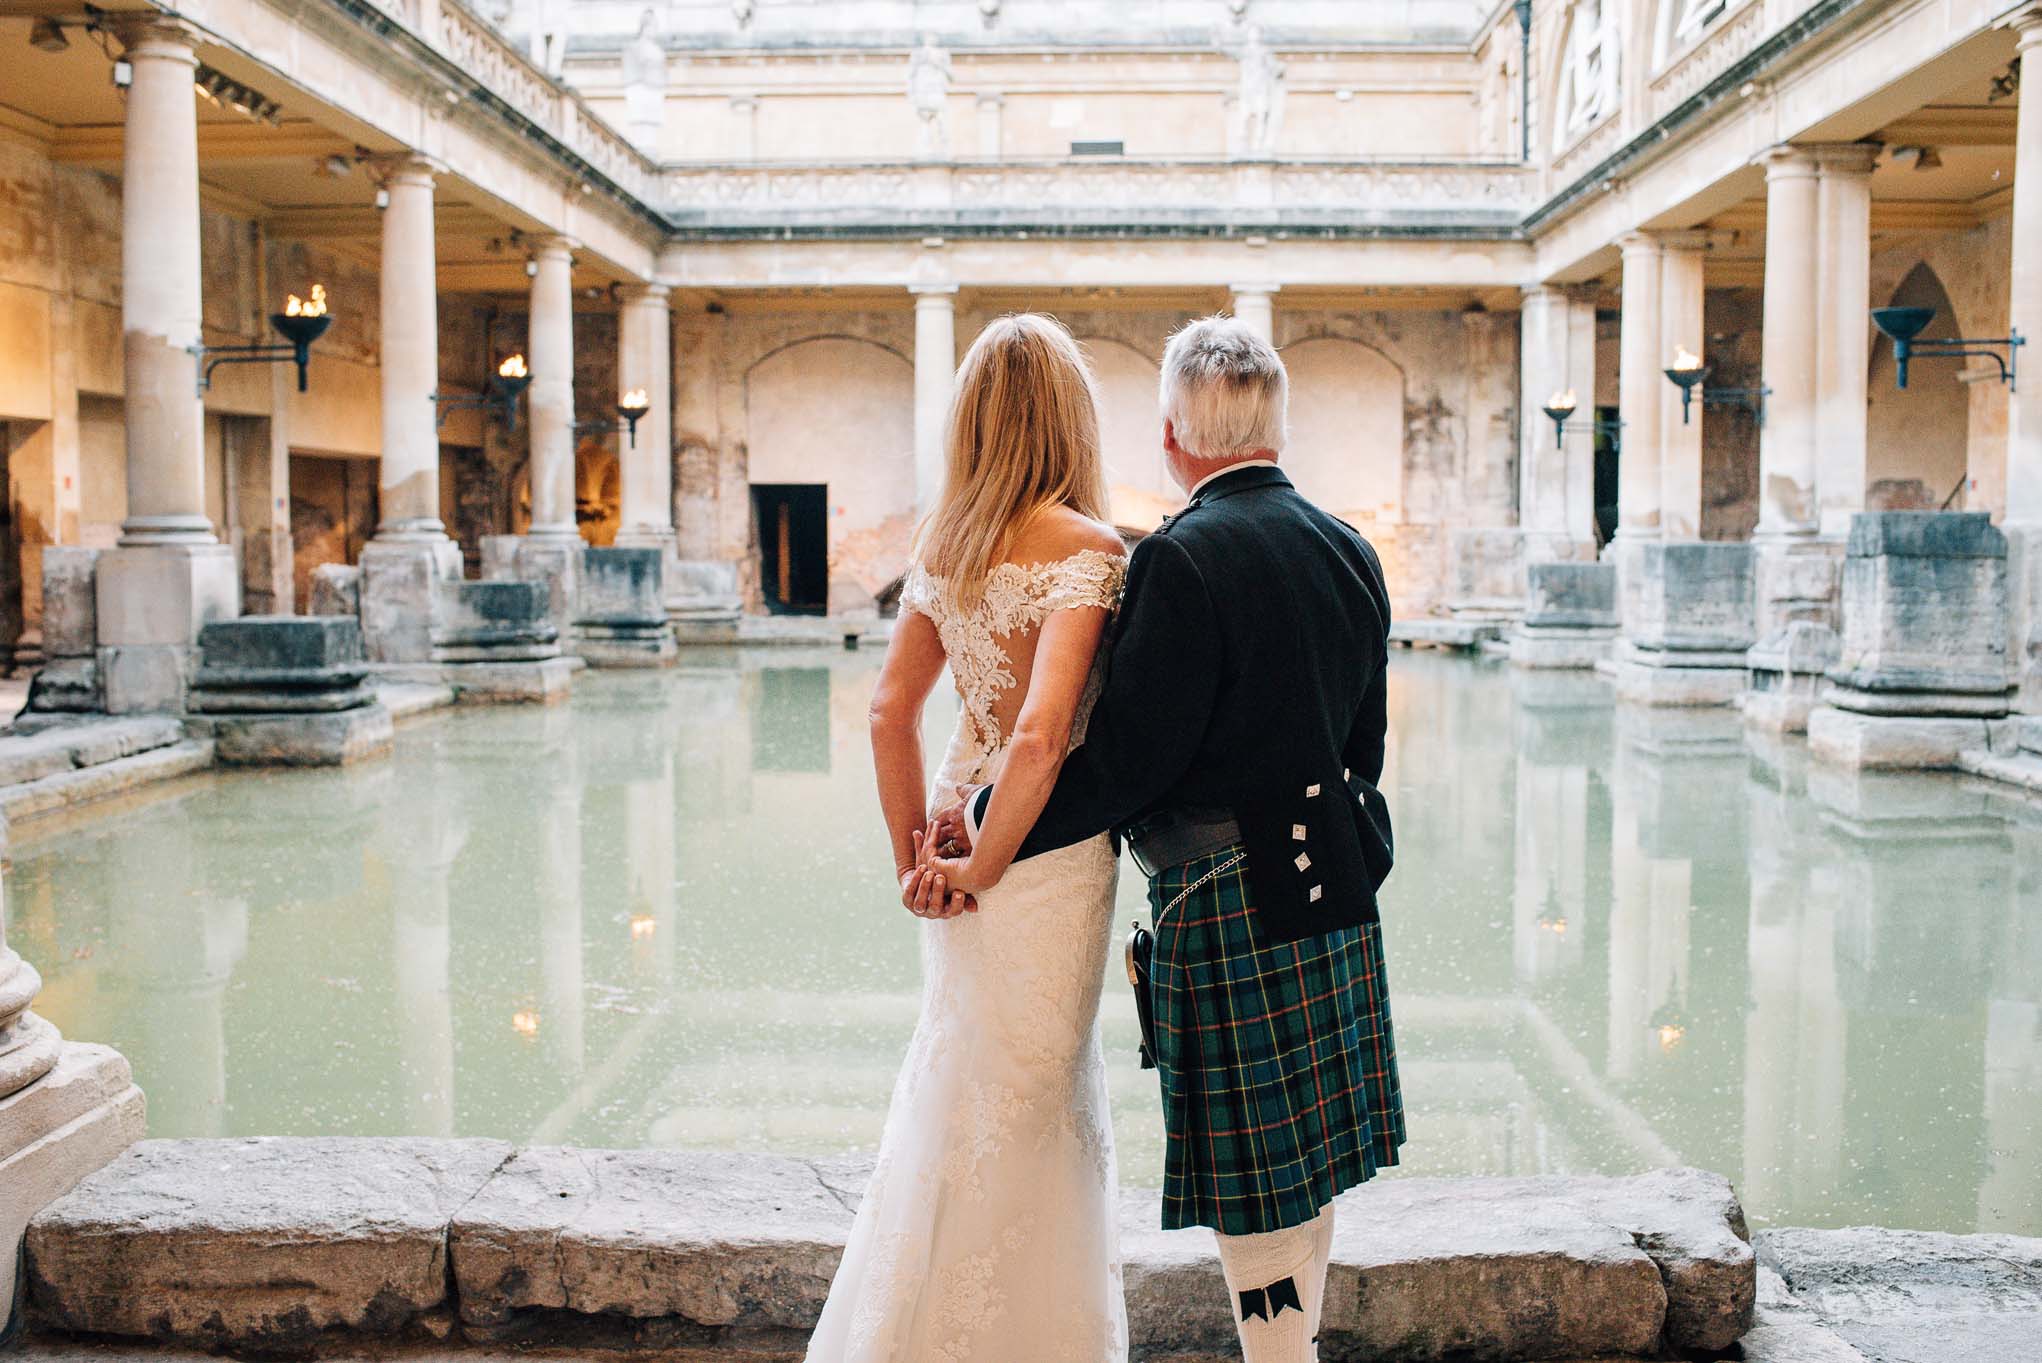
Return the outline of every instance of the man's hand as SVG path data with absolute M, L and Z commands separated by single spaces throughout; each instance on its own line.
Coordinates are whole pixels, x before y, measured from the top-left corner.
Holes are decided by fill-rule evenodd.
M 965 815 L 965 802 L 959 801 L 939 811 L 929 824 L 928 845 L 922 858 L 925 862 L 932 856 L 951 858 L 967 856 L 973 848 Z
M 929 845 L 922 833 L 918 831 L 912 834 L 916 864 L 899 872 L 903 906 L 919 917 L 941 920 L 955 917 L 963 913 L 979 911 L 975 896 L 951 886 L 943 873 L 933 868 L 929 855 Z

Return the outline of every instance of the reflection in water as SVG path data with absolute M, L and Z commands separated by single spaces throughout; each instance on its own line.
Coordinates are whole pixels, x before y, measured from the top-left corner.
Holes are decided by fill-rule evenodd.
M 918 925 L 896 907 L 863 724 L 878 661 L 870 652 L 697 652 L 673 674 L 585 674 L 571 707 L 462 712 L 401 731 L 393 761 L 357 770 L 207 777 L 64 830 L 17 832 L 12 938 L 48 981 L 38 1007 L 72 1036 L 114 1043 L 134 1061 L 156 1135 L 341 1132 L 476 1135 L 591 1145 L 694 1145 L 823 1152 L 874 1145 L 919 996 Z M 1735 1179 L 1755 1223 L 1897 1225 L 2042 1233 L 2042 810 L 1952 778 L 1848 775 L 1809 766 L 1799 744 L 1747 744 L 1733 715 L 1618 710 L 1592 677 L 1521 675 L 1460 659 L 1400 654 L 1394 675 L 1390 789 L 1401 847 L 1385 917 L 1413 1135 L 1400 1173 L 1620 1172 L 1672 1161 L 1707 1165 Z M 1132 1005 L 1112 982 L 1103 1026 L 1125 1179 L 1155 1183 L 1162 1147 L 1153 1078 L 1135 1069 Z M 932 762 L 955 709 L 941 704 L 927 726 Z M 1144 911 L 1131 869 L 1117 911 L 1124 921 Z

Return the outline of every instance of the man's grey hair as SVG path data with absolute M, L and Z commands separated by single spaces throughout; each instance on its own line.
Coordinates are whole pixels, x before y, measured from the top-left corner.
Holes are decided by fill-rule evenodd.
M 1287 440 L 1288 377 L 1276 349 L 1240 320 L 1220 314 L 1189 323 L 1170 338 L 1163 357 L 1160 382 L 1161 415 L 1172 424 L 1178 446 L 1201 462 L 1234 460 L 1259 450 L 1281 452 Z

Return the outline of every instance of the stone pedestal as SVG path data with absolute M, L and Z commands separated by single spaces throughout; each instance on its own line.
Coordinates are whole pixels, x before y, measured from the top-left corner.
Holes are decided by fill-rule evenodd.
M 726 644 L 737 642 L 742 608 L 736 564 L 717 560 L 682 560 L 675 564 L 666 601 L 667 612 L 679 643 Z
M 381 663 L 425 662 L 431 658 L 433 614 L 441 583 L 462 577 L 462 556 L 458 545 L 446 537 L 373 540 L 362 549 L 358 592 L 363 650 L 369 661 Z
M 673 630 L 667 616 L 660 549 L 648 547 L 591 547 L 583 553 L 577 624 L 577 652 L 593 667 L 658 667 L 672 665 L 678 655 Z
M 2007 541 L 1985 513 L 1883 512 L 1855 516 L 1846 550 L 1841 655 L 1808 725 L 1811 749 L 1823 760 L 1859 767 L 1954 768 L 1962 752 L 1988 747 L 1987 722 L 2007 715 L 2015 690 L 2007 653 L 2008 617 Z
M 433 651 L 434 666 L 415 678 L 452 686 L 462 701 L 492 703 L 552 702 L 568 695 L 575 661 L 562 656 L 547 583 L 511 580 L 442 583 Z M 398 668 L 391 675 L 411 680 L 410 670 Z
M 43 650 L 47 658 L 31 684 L 26 709 L 31 712 L 90 712 L 104 709 L 97 662 L 97 566 L 100 550 L 68 546 L 47 546 L 42 551 L 43 603 Z
M 1525 609 L 1525 542 L 1517 527 L 1461 529 L 1449 533 L 1450 585 L 1448 606 L 1455 618 L 1480 621 L 1507 621 L 1517 619 Z
M 1617 569 L 1614 563 L 1546 562 L 1526 566 L 1527 589 L 1522 620 L 1509 640 L 1512 666 L 1531 669 L 1589 669 L 1610 656 L 1619 623 Z
M 1706 706 L 1731 704 L 1745 687 L 1745 656 L 1753 641 L 1753 555 L 1748 544 L 1692 541 L 1625 541 L 1619 538 L 1617 555 L 1622 631 L 1615 654 L 1618 699 L 1651 705 Z
M 107 1047 L 64 1042 L 55 1027 L 28 1010 L 42 984 L 37 971 L 6 945 L 4 902 L 0 904 L 0 1329 L 4 1329 L 14 1308 L 18 1250 L 28 1219 L 143 1134 L 143 1096 L 133 1083 L 126 1060 Z M 4 846 L 4 825 L 0 825 L 0 846 Z
M 98 634 L 98 665 L 107 713 L 176 712 L 184 708 L 199 633 L 209 622 L 234 619 L 241 609 L 238 577 L 231 547 L 215 543 L 128 544 L 102 552 L 97 562 L 95 599 Z
M 489 581 L 519 581 L 540 584 L 545 590 L 546 611 L 558 639 L 570 640 L 578 609 L 582 563 L 587 547 L 579 537 L 494 535 L 482 537 L 482 578 Z
M 1840 640 L 1835 630 L 1818 621 L 1803 620 L 1787 623 L 1760 640 L 1747 654 L 1748 688 L 1742 699 L 1744 717 L 1748 726 L 1774 733 L 1805 733 L 1809 714 L 1816 705 L 1827 674 L 1840 657 Z
M 364 683 L 368 674 L 358 622 L 344 616 L 258 616 L 209 624 L 199 637 L 202 661 L 189 694 L 190 725 L 211 732 L 220 764 L 236 766 L 339 765 L 387 753 L 392 741 L 392 718 Z

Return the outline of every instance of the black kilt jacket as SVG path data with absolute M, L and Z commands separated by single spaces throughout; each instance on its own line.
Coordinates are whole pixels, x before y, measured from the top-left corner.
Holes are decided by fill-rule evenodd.
M 1388 600 L 1377 553 L 1354 529 L 1301 496 L 1278 468 L 1246 467 L 1209 481 L 1189 505 L 1133 549 L 1123 601 L 1109 640 L 1103 692 L 1091 714 L 1085 740 L 1067 759 L 1046 807 L 1019 852 L 1024 858 L 1138 824 L 1145 815 L 1171 808 L 1230 809 L 1241 827 L 1258 921 L 1268 940 L 1293 941 L 1377 920 L 1377 891 L 1392 867 L 1393 844 L 1387 808 L 1378 786 L 1384 762 Z

